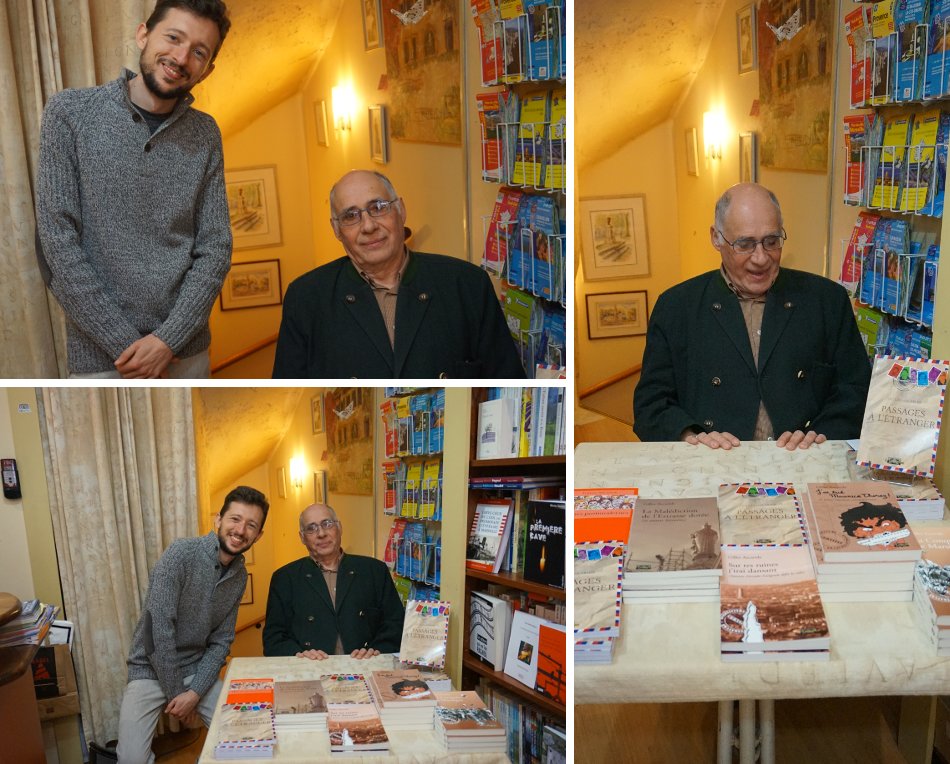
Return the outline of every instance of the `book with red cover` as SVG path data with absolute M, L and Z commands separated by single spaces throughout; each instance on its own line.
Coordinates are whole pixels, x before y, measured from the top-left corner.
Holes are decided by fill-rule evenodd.
M 809 501 L 816 532 L 811 543 L 820 544 L 824 563 L 844 562 L 909 561 L 920 559 L 921 548 L 909 526 L 893 490 L 888 484 L 877 481 L 845 483 L 813 483 L 808 485 Z
M 535 689 L 542 694 L 561 703 L 566 703 L 566 688 L 567 670 L 566 663 L 567 641 L 565 627 L 550 623 L 544 623 L 539 628 L 537 674 L 535 684 Z
M 467 545 L 466 565 L 469 569 L 498 573 L 511 529 L 511 514 L 513 503 L 511 499 L 483 499 L 476 505 Z
M 230 680 L 225 703 L 230 704 L 253 703 L 268 703 L 273 704 L 274 698 L 274 678 L 242 678 Z
M 722 651 L 807 650 L 827 650 L 831 640 L 810 554 L 805 546 L 784 547 L 747 547 L 722 549 L 723 575 L 720 586 L 720 611 L 721 647 Z

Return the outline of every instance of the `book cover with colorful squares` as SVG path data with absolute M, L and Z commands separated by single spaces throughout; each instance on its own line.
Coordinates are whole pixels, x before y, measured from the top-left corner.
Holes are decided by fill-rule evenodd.
M 400 662 L 440 668 L 444 667 L 449 619 L 451 604 L 446 601 L 432 601 L 408 600 L 406 608 L 399 654 Z
M 720 541 L 721 545 L 800 545 L 805 543 L 804 521 L 794 485 L 787 483 L 772 483 L 750 482 L 738 484 L 722 484 L 719 489 Z
M 576 637 L 582 634 L 589 638 L 609 636 L 619 636 L 623 575 L 623 546 L 607 542 L 576 544 L 574 550 L 574 632 Z

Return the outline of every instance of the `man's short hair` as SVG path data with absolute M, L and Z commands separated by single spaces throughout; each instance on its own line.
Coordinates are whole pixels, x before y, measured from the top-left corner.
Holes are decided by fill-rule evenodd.
M 219 31 L 219 42 L 212 55 L 212 60 L 218 53 L 231 26 L 227 8 L 223 0 L 157 0 L 154 10 L 146 22 L 147 29 L 151 31 L 155 25 L 162 21 L 170 9 L 175 8 L 189 12 L 196 16 L 208 19 L 215 23 Z
M 384 185 L 391 199 L 397 198 L 398 195 L 391 181 L 383 174 L 375 170 L 366 170 L 378 178 Z M 336 208 L 335 200 L 337 188 L 342 179 L 341 177 L 332 187 L 329 194 L 329 200 L 331 211 L 331 215 L 335 215 L 338 211 Z
M 717 231 L 721 231 L 725 226 L 724 220 L 729 206 L 732 200 L 732 187 L 724 192 L 717 202 L 715 208 L 715 216 L 714 223 Z M 761 187 L 767 194 L 770 200 L 774 205 L 778 214 L 780 228 L 783 224 L 783 217 L 779 201 L 775 194 L 770 190 L 764 187 Z
M 330 518 L 339 524 L 339 519 L 337 514 L 331 506 L 327 504 L 322 504 L 327 510 L 330 516 Z M 304 527 L 303 523 L 303 519 L 304 513 L 310 508 L 309 506 L 303 511 L 302 511 L 299 517 L 299 523 L 300 531 L 302 532 Z M 319 506 L 317 505 L 309 505 L 312 506 Z
M 227 494 L 222 507 L 218 514 L 222 516 L 232 502 L 237 502 L 262 508 L 263 516 L 259 530 L 263 530 L 266 520 L 269 508 L 269 503 L 263 493 L 249 486 L 238 486 Z

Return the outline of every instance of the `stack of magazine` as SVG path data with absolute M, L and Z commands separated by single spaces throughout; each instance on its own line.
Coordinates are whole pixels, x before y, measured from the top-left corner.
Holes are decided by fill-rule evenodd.
M 507 744 L 505 728 L 497 720 L 478 695 L 472 691 L 436 692 L 436 697 L 438 704 L 435 710 L 435 728 L 437 736 L 450 753 L 477 752 L 506 752 Z

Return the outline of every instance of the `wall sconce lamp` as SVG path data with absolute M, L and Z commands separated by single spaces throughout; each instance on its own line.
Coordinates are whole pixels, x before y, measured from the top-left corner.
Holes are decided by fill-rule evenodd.
M 290 474 L 291 484 L 298 490 L 302 489 L 303 485 L 305 469 L 303 457 L 296 456 L 290 460 Z
M 352 115 L 354 111 L 354 106 L 355 98 L 352 90 L 349 86 L 341 85 L 332 88 L 331 95 L 335 131 L 352 130 Z
M 725 134 L 725 122 L 720 112 L 709 111 L 703 114 L 703 133 L 705 156 L 712 159 L 722 159 L 722 152 L 723 137 Z

